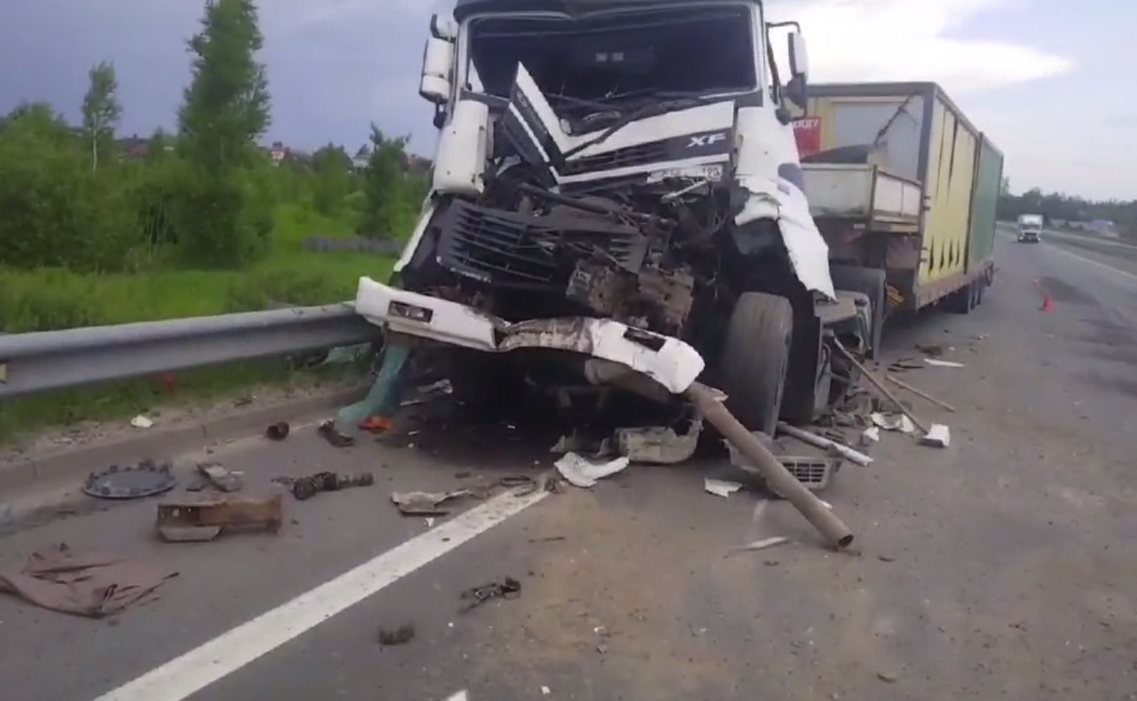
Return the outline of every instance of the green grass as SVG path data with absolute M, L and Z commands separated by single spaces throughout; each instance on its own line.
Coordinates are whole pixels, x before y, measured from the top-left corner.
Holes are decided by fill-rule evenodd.
M 307 305 L 331 303 L 354 298 L 358 279 L 364 274 L 385 281 L 394 261 L 374 255 L 350 252 L 307 252 L 302 245 L 307 236 L 350 237 L 353 229 L 347 218 L 332 219 L 286 205 L 277 212 L 272 254 L 247 271 L 158 270 L 134 274 L 81 275 L 65 270 L 16 271 L 0 274 L 0 329 L 13 333 L 196 316 L 265 309 L 271 302 Z M 263 385 L 310 385 L 346 372 L 342 369 L 296 371 L 282 361 L 240 363 L 177 373 L 177 391 L 166 394 L 153 378 L 20 398 L 0 404 L 0 440 L 7 440 L 28 432 L 84 420 L 119 420 L 164 404 L 201 404 Z

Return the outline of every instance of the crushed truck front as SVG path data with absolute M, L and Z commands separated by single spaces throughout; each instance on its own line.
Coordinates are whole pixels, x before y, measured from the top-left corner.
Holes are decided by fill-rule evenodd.
M 398 333 L 485 352 L 502 352 L 524 347 L 569 350 L 646 373 L 672 392 L 680 392 L 720 356 L 732 310 L 742 294 L 764 294 L 794 319 L 818 322 L 814 303 L 835 300 L 826 246 L 808 210 L 792 126 L 784 105 L 791 90 L 804 94 L 805 50 L 800 33 L 790 34 L 789 81 L 784 89 L 767 58 L 768 31 L 760 3 L 723 0 L 650 1 L 459 0 L 452 20 L 435 17 L 425 52 L 421 93 L 436 105 L 439 136 L 431 189 L 418 223 L 389 284 L 362 279 L 357 300 L 360 314 Z

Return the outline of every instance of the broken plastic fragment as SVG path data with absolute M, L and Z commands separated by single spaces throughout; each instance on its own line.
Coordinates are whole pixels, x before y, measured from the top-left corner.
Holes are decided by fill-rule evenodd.
M 876 427 L 891 431 L 898 431 L 906 434 L 910 434 L 914 432 L 916 428 L 912 421 L 905 414 L 887 414 L 875 412 L 870 415 L 870 419 Z
M 595 485 L 598 480 L 620 472 L 628 466 L 630 460 L 626 457 L 620 457 L 601 463 L 593 463 L 577 453 L 568 452 L 553 464 L 565 480 L 577 487 L 584 488 L 589 488 Z
M 735 547 L 730 550 L 733 552 L 749 552 L 762 550 L 789 542 L 789 538 L 778 536 L 751 542 L 745 545 Z
M 950 442 L 950 430 L 948 426 L 943 424 L 932 424 L 927 434 L 921 438 L 920 443 L 924 445 L 941 448 L 947 448 Z
M 704 483 L 704 488 L 706 492 L 722 497 L 726 498 L 730 496 L 735 492 L 741 489 L 743 485 L 741 483 L 730 481 L 711 478 L 705 478 Z
M 940 360 L 931 358 L 924 358 L 924 362 L 928 365 L 939 367 L 943 367 L 960 368 L 964 367 L 964 364 L 953 361 Z
M 880 440 L 880 429 L 876 426 L 872 426 L 863 431 L 860 436 L 860 443 L 861 447 L 866 447 Z
M 130 422 L 131 426 L 136 428 L 147 429 L 154 425 L 154 421 L 143 415 L 137 415 Z

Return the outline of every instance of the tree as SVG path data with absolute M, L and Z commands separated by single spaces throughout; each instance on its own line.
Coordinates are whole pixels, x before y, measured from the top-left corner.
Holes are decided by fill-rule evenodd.
M 1002 197 L 1006 197 L 1010 195 L 1010 181 L 1008 177 L 1004 176 L 1001 179 L 1000 185 L 999 196 Z
M 363 173 L 363 211 L 360 220 L 359 231 L 362 236 L 376 238 L 403 237 L 407 235 L 416 215 L 418 203 L 414 201 L 414 189 L 405 174 L 407 160 L 405 150 L 408 137 L 387 138 L 376 125 L 371 124 L 371 152 L 367 167 Z
M 314 179 L 313 203 L 316 210 L 322 214 L 332 216 L 343 206 L 346 197 L 352 189 L 351 159 L 342 147 L 329 143 L 316 151 L 312 156 L 312 168 Z
M 265 165 L 255 142 L 270 125 L 270 100 L 266 70 L 256 57 L 263 45 L 255 3 L 251 0 L 206 0 L 200 32 L 189 40 L 188 47 L 193 56 L 191 80 L 178 113 L 179 146 L 187 164 L 180 202 L 171 203 L 171 221 L 184 259 L 193 265 L 232 266 L 244 264 L 265 252 L 271 221 L 271 198 L 263 191 L 265 179 L 257 173 Z
M 264 47 L 255 4 L 252 0 L 207 0 L 200 31 L 188 41 L 188 47 L 194 55 L 191 81 L 185 91 L 183 104 L 179 111 L 179 130 L 187 156 L 210 169 L 222 169 L 232 165 L 247 165 L 256 140 L 264 134 L 270 124 L 270 98 L 265 66 L 257 61 L 257 53 Z
M 89 141 L 92 161 L 92 171 L 98 168 L 100 148 L 111 142 L 121 117 L 122 108 L 117 98 L 118 86 L 116 72 L 112 63 L 103 60 L 89 69 L 89 87 L 82 103 L 82 115 L 85 138 Z

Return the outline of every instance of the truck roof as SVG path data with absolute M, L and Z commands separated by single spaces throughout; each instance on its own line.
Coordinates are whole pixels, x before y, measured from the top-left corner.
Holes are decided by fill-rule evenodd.
M 453 13 L 455 19 L 460 22 L 472 15 L 487 12 L 557 12 L 573 15 L 604 10 L 634 8 L 649 5 L 689 5 L 697 3 L 723 2 L 721 0 L 457 0 Z M 761 0 L 748 0 L 757 4 Z

